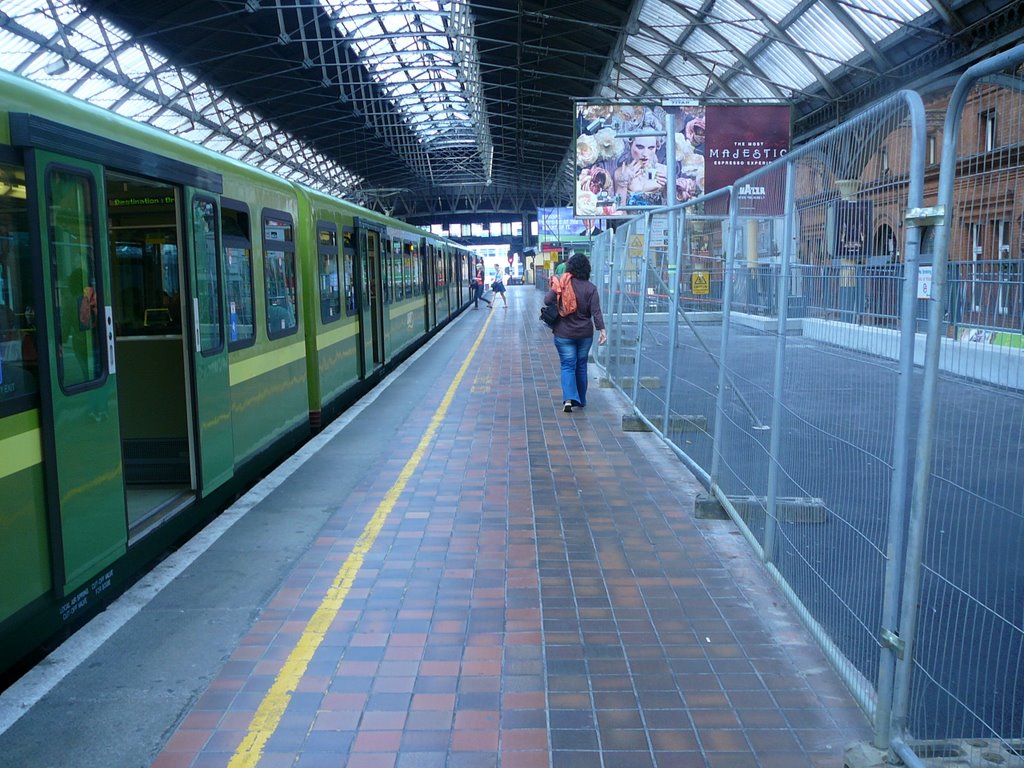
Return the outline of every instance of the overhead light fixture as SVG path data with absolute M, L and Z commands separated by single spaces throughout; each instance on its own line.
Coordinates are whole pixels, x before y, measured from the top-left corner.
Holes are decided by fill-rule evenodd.
M 70 65 L 66 59 L 61 57 L 51 62 L 44 67 L 44 72 L 49 76 L 55 76 L 67 73 L 70 69 Z

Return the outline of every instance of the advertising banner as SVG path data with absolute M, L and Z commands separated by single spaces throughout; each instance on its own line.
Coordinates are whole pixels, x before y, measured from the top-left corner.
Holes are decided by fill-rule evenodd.
M 786 154 L 790 141 L 790 110 L 788 106 L 704 106 L 692 103 L 661 106 L 587 103 L 576 104 L 576 166 L 574 214 L 578 217 L 628 217 L 648 209 L 687 201 L 727 185 L 754 169 Z M 674 194 L 668 194 L 668 172 L 666 116 L 674 115 Z
M 560 208 L 537 208 L 538 236 L 543 237 L 567 238 L 595 236 L 603 230 L 603 221 L 598 218 L 586 218 L 580 219 L 574 218 L 573 208 L 564 207 Z
M 557 208 L 537 208 L 538 237 L 547 237 L 558 238 L 564 236 L 577 236 L 583 233 L 583 223 L 573 217 L 573 209 L 566 207 Z

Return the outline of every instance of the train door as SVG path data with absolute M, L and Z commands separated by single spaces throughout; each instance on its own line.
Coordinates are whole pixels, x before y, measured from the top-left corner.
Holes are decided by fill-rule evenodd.
M 216 486 L 224 476 L 223 434 L 231 427 L 226 409 L 227 374 L 219 296 L 220 274 L 216 245 L 217 205 L 211 196 L 199 196 L 177 185 L 109 170 L 106 174 L 114 327 L 118 374 L 117 384 L 129 541 L 136 540 L 157 524 L 193 501 L 199 488 Z
M 435 318 L 439 317 L 447 319 L 448 315 L 447 308 L 447 285 L 445 263 L 445 253 L 446 247 L 440 247 L 435 250 L 434 264 L 433 268 L 435 280 L 434 296 L 435 314 Z
M 367 222 L 357 222 L 360 259 L 363 268 L 361 272 L 362 280 L 361 292 L 363 299 L 361 307 L 362 349 L 362 369 L 365 376 L 385 362 L 384 336 L 384 313 L 382 271 L 381 240 L 382 229 L 374 226 L 367 226 Z
M 436 315 L 435 292 L 436 281 L 434 274 L 434 256 L 435 246 L 429 245 L 422 251 L 424 289 L 426 302 L 427 320 L 427 325 L 428 329 L 433 329 L 437 323 Z
M 220 248 L 220 214 L 218 201 L 208 193 L 190 190 L 187 220 L 188 231 L 188 277 L 190 289 L 194 372 L 196 435 L 202 448 L 198 463 L 199 475 L 197 485 L 206 492 L 219 486 L 232 476 L 234 460 L 231 413 L 226 306 Z
M 54 565 L 54 589 L 65 597 L 124 552 L 127 537 L 120 443 L 116 357 L 114 352 L 110 265 L 106 256 L 108 244 L 105 222 L 105 195 L 103 171 L 99 166 L 38 150 L 33 153 L 38 216 L 43 314 L 39 329 L 44 338 L 45 354 L 40 354 L 41 396 L 48 483 L 47 491 Z

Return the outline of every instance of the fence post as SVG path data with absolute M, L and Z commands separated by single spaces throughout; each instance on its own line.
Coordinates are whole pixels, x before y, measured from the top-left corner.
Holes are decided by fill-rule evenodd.
M 772 402 L 772 413 L 770 426 L 767 505 L 762 556 L 765 562 L 773 562 L 775 553 L 775 540 L 777 528 L 777 506 L 779 463 L 779 453 L 781 449 L 785 355 L 787 339 L 789 283 L 793 248 L 793 221 L 795 214 L 795 165 L 787 162 L 785 176 L 784 221 L 782 259 L 778 284 L 777 337 Z
M 923 217 L 926 213 L 922 210 L 926 124 L 925 109 L 918 95 L 908 93 L 907 101 L 912 129 L 904 252 L 904 272 L 901 298 L 899 384 L 897 392 L 893 444 L 893 472 L 891 480 L 886 565 L 880 631 L 881 643 L 874 724 L 876 748 L 885 749 L 889 744 L 895 666 L 899 649 L 898 632 L 900 576 L 904 551 L 904 530 L 906 519 L 906 493 L 910 459 L 909 442 L 911 411 L 911 391 L 913 387 L 917 281 Z
M 614 232 L 613 265 L 609 289 L 611 311 L 615 328 L 620 329 L 611 336 L 606 357 L 606 371 L 612 376 L 619 371 L 611 371 L 612 361 L 617 360 L 616 354 L 621 347 L 621 342 L 623 323 L 622 313 L 625 265 L 625 261 L 628 251 L 626 246 L 632 226 L 632 222 L 623 227 L 621 237 L 619 231 Z
M 719 358 L 714 431 L 713 433 L 709 491 L 714 495 L 717 484 L 724 427 L 724 400 L 727 381 L 725 361 L 728 348 L 732 292 L 736 259 L 736 249 L 738 218 L 738 205 L 735 187 L 729 187 L 729 212 L 727 234 L 728 241 L 725 245 L 723 272 L 722 326 Z
M 648 269 L 650 254 L 650 242 L 652 230 L 652 213 L 648 212 L 643 216 L 644 242 L 641 260 L 641 278 L 639 282 L 640 294 L 637 313 L 637 342 L 634 359 L 633 379 L 630 398 L 633 408 L 637 411 L 641 358 L 643 347 L 644 326 L 646 310 L 648 281 Z
M 680 283 L 682 260 L 682 248 L 680 243 L 679 231 L 685 232 L 685 208 L 681 208 L 677 211 L 669 210 L 668 231 L 669 248 L 672 258 L 668 268 L 670 298 L 668 315 L 669 323 L 668 355 L 664 388 L 665 394 L 662 432 L 664 436 L 669 436 L 669 430 L 676 354 L 677 350 Z M 677 212 L 679 217 L 678 226 L 676 220 Z M 668 189 L 674 189 L 674 184 Z

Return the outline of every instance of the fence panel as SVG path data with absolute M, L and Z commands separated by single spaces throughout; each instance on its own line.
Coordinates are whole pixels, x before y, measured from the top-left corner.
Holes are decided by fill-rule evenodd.
M 722 206 L 701 198 L 680 208 L 675 239 L 660 240 L 656 213 L 620 226 L 601 260 L 620 351 L 637 341 L 628 363 L 604 351 L 615 381 L 703 478 L 751 541 L 876 725 L 876 746 L 888 746 L 911 766 L 936 756 L 1015 764 L 1024 756 L 1024 580 L 1019 550 L 1024 537 L 1024 472 L 1020 472 L 1024 421 L 1024 205 L 1017 192 L 1024 181 L 1024 52 L 1024 46 L 968 71 L 949 102 L 939 185 L 923 195 L 924 104 L 913 94 L 900 93 L 735 185 L 728 225 Z M 664 377 L 666 392 L 656 393 L 638 379 Z
M 900 635 L 906 647 L 897 671 L 896 744 L 926 756 L 938 750 L 953 757 L 981 753 L 990 764 L 1019 764 L 1024 753 L 1024 571 L 1019 553 L 1024 536 L 1024 473 L 1021 468 L 1024 415 L 1024 370 L 1021 345 L 1020 268 L 1024 206 L 1019 194 L 1024 178 L 1024 79 L 1021 74 L 1024 46 L 968 70 L 952 94 L 943 131 L 934 263 L 921 415 Z
M 683 205 L 679 241 L 679 298 L 675 321 L 675 341 L 668 385 L 670 405 L 665 435 L 700 475 L 710 473 L 714 450 L 713 437 L 718 387 L 725 266 L 726 238 L 731 190 L 722 190 Z
M 912 403 L 911 374 L 915 306 L 905 274 L 916 276 L 919 233 L 916 226 L 902 227 L 907 210 L 921 206 L 925 110 L 918 97 L 905 93 L 892 97 L 788 156 L 784 161 L 737 181 L 736 232 L 731 268 L 747 301 L 734 305 L 727 319 L 730 341 L 723 349 L 723 363 L 769 430 L 722 430 L 715 482 L 761 546 L 763 555 L 875 724 L 879 745 L 886 743 L 892 683 L 892 651 L 881 639 L 896 626 L 895 576 L 899 571 L 909 464 L 906 442 Z M 902 230 L 906 239 L 899 243 L 892 233 Z M 731 341 L 738 327 L 742 342 Z M 753 198 L 744 205 L 743 190 Z M 732 404 L 725 398 L 722 413 Z
M 737 183 L 729 192 L 635 219 L 618 229 L 608 261 L 623 265 L 611 301 L 630 310 L 615 317 L 638 343 L 632 363 L 639 377 L 667 377 L 667 396 L 629 379 L 613 350 L 609 360 L 615 382 L 704 479 L 760 553 L 876 725 L 879 742 L 886 743 L 892 676 L 892 652 L 879 638 L 896 627 L 894 577 L 902 568 L 900 538 L 910 473 L 907 444 L 915 316 L 919 227 L 903 223 L 908 209 L 920 205 L 925 111 L 915 94 L 900 93 L 803 148 Z M 678 214 L 674 229 L 657 219 Z M 879 688 L 886 690 L 882 707 L 877 706 Z M 677 313 L 671 313 L 673 293 L 677 294 Z

